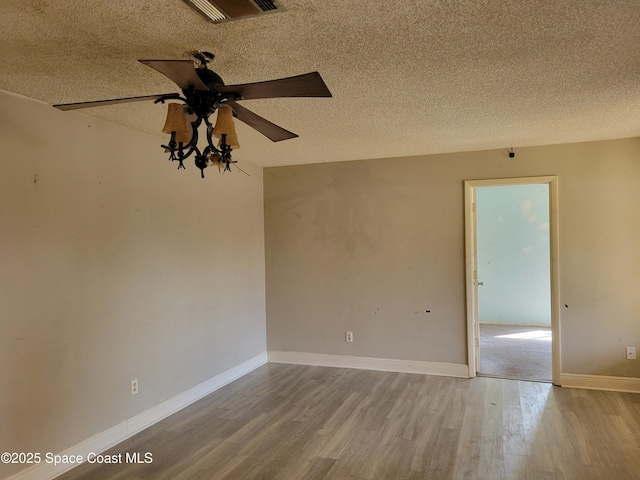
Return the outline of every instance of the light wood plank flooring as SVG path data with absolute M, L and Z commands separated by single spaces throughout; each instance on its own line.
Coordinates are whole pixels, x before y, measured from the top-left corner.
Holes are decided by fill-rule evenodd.
M 152 464 L 82 465 L 58 478 L 66 480 L 91 479 L 249 480 L 254 479 L 308 480 L 319 479 L 387 479 L 398 480 L 479 479 L 496 480 L 640 479 L 640 395 L 560 388 L 549 384 L 491 378 L 466 379 L 358 370 L 278 364 L 267 364 L 113 448 L 108 453 L 152 452 Z

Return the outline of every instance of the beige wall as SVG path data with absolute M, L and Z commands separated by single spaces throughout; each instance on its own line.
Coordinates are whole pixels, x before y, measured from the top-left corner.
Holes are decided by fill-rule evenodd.
M 185 173 L 166 161 L 158 139 L 73 112 L 60 112 L 40 103 L 0 92 L 0 140 L 2 147 L 0 181 L 0 438 L 2 451 L 61 451 L 265 351 L 265 264 L 269 350 L 278 350 L 466 364 L 463 180 L 553 174 L 559 175 L 561 304 L 563 372 L 640 377 L 640 363 L 624 360 L 625 345 L 640 345 L 640 255 L 637 244 L 640 238 L 640 139 L 516 149 L 516 159 L 509 159 L 505 150 L 274 168 L 264 170 L 266 261 L 263 239 L 262 169 L 242 163 L 252 176 L 209 173 L 204 181 L 190 161 Z M 129 395 L 130 379 L 139 378 L 140 394 Z M 355 343 L 344 343 L 344 331 L 354 330 Z M 0 464 L 0 477 L 17 471 Z
M 546 175 L 559 176 L 560 293 L 563 373 L 640 377 L 640 361 L 625 360 L 625 346 L 640 346 L 640 218 L 640 138 L 622 140 L 516 149 L 516 158 L 510 159 L 506 150 L 270 168 L 264 169 L 267 294 L 267 337 L 269 350 L 467 364 L 466 338 L 463 180 Z M 344 342 L 345 330 L 354 331 L 354 344 Z
M 190 159 L 186 171 L 177 171 L 159 146 L 162 140 L 73 112 L 61 112 L 37 102 L 0 92 L 0 197 L 0 451 L 33 452 L 59 452 L 266 351 L 265 314 L 262 169 L 242 163 L 251 176 L 236 172 L 222 176 L 211 170 L 204 181 Z M 131 397 L 129 390 L 131 378 L 139 379 L 140 394 Z M 0 465 L 1 478 L 18 470 Z

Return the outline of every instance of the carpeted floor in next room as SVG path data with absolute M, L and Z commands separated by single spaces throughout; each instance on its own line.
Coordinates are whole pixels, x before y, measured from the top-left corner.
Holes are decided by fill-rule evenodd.
M 551 332 L 549 327 L 509 325 L 480 324 L 480 361 L 478 374 L 484 376 L 513 379 L 550 382 L 552 378 L 551 347 Z

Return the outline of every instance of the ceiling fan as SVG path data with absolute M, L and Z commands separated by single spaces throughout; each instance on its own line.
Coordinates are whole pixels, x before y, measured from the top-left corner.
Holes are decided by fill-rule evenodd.
M 70 110 L 132 102 L 152 100 L 157 104 L 175 100 L 182 103 L 169 103 L 169 111 L 163 132 L 171 135 L 169 143 L 161 146 L 170 154 L 170 160 L 179 161 L 178 168 L 184 168 L 183 161 L 195 153 L 195 164 L 201 171 L 204 179 L 204 169 L 213 164 L 223 171 L 230 170 L 230 164 L 237 163 L 231 159 L 232 149 L 239 147 L 232 116 L 245 123 L 275 142 L 299 136 L 259 116 L 238 103 L 242 100 L 290 97 L 332 97 L 331 93 L 318 72 L 314 72 L 275 80 L 226 86 L 220 76 L 208 68 L 207 64 L 215 57 L 212 53 L 200 51 L 187 52 L 190 58 L 183 60 L 138 60 L 144 64 L 163 74 L 179 86 L 183 94 L 172 93 L 53 105 L 60 110 Z M 201 151 L 198 147 L 198 128 L 203 122 L 206 126 L 206 147 Z M 215 126 L 208 119 L 217 109 L 218 113 Z M 214 146 L 214 138 L 220 139 Z

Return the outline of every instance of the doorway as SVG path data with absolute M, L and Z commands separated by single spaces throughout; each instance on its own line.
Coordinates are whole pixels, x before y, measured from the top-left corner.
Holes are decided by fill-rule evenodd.
M 469 352 L 469 376 L 483 375 L 526 380 L 551 381 L 557 384 L 559 377 L 559 312 L 557 302 L 558 269 L 557 254 L 557 176 L 465 181 L 465 198 L 468 348 Z

